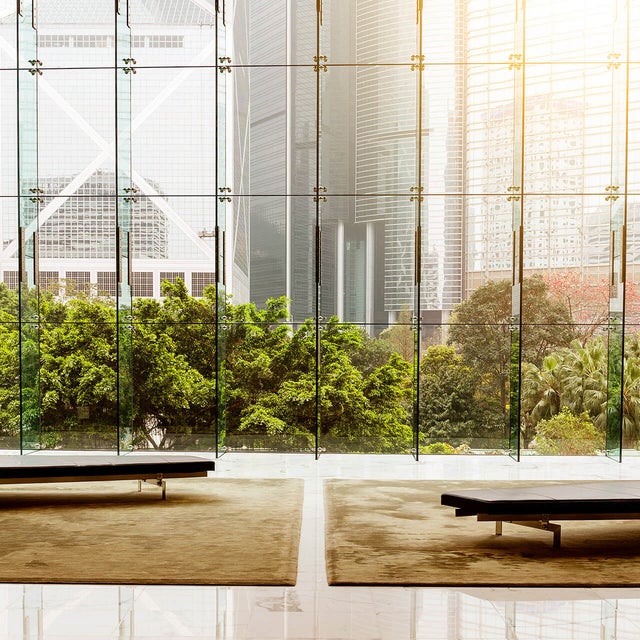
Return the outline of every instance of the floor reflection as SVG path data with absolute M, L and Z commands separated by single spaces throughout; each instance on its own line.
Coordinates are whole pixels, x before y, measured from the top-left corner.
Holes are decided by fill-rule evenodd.
M 15 640 L 76 638 L 99 639 L 204 638 L 217 640 L 322 639 L 422 639 L 471 640 L 580 639 L 619 640 L 637 638 L 640 634 L 640 593 L 636 590 L 608 590 L 602 593 L 588 589 L 554 590 L 549 595 L 543 590 L 478 589 L 474 590 L 399 588 L 325 588 L 314 594 L 303 594 L 294 588 L 209 587 L 11 585 L 1 588 L 6 608 L 0 616 L 0 637 Z

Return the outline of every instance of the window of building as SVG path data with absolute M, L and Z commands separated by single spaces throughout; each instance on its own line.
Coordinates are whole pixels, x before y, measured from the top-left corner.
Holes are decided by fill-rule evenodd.
M 132 295 L 138 297 L 153 297 L 154 293 L 153 284 L 153 272 L 133 272 Z
M 90 272 L 72 271 L 67 271 L 65 275 L 65 293 L 68 298 L 76 294 L 88 294 L 90 291 Z
M 215 274 L 211 272 L 194 272 L 192 275 L 192 290 L 191 292 L 194 297 L 202 297 L 205 287 L 215 284 Z
M 117 289 L 116 276 L 115 272 L 97 272 L 97 291 L 98 295 L 115 297 L 117 294 Z
M 60 284 L 59 273 L 56 271 L 39 271 L 39 286 L 42 291 L 49 291 L 54 293 L 58 293 L 60 288 Z
M 9 289 L 17 290 L 19 282 L 19 275 L 18 271 L 3 271 L 3 281 Z

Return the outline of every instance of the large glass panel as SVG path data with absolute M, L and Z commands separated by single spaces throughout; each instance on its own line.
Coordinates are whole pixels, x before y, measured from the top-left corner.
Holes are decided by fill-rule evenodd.
M 130 202 L 132 219 L 131 238 L 133 273 L 133 295 L 159 299 L 162 295 L 162 282 L 177 283 L 180 279 L 189 295 L 201 298 L 205 288 L 215 282 L 215 252 L 217 243 L 215 221 L 216 199 L 212 197 L 173 197 L 162 194 L 147 196 L 136 194 Z
M 523 239 L 524 229 L 524 202 L 520 195 L 524 190 L 525 171 L 524 162 L 524 147 L 526 138 L 525 93 L 525 68 L 519 61 L 524 60 L 525 20 L 525 3 L 518 1 L 516 7 L 515 39 L 517 54 L 513 56 L 513 63 L 508 66 L 514 75 L 514 114 L 512 183 L 507 189 L 510 195 L 505 199 L 511 202 L 512 234 L 512 275 L 511 288 L 509 409 L 509 454 L 520 461 L 522 442 L 522 427 L 520 417 L 523 341 L 522 337 L 523 285 L 524 276 L 523 267 L 524 245 Z
M 2 46 L 0 46 L 0 71 L 5 69 L 14 70 L 16 66 L 16 58 L 17 54 L 16 50 L 17 34 L 16 24 L 17 16 L 16 10 L 17 4 L 10 2 L 4 2 L 0 10 L 0 37 L 2 40 Z
M 640 275 L 639 271 L 640 265 L 640 204 L 636 195 L 628 197 L 627 204 L 626 261 L 624 349 L 623 388 L 622 403 L 622 445 L 624 449 L 637 450 L 640 446 L 640 297 L 639 292 Z
M 15 71 L 0 71 L 0 248 L 2 255 L 0 262 L 0 380 L 0 449 L 18 450 L 20 446 L 20 376 L 18 306 L 18 268 L 19 262 L 18 221 L 17 141 L 16 75 Z M 12 44 L 12 57 L 8 60 L 5 49 L 0 49 L 0 64 L 15 64 L 15 13 L 0 20 L 0 38 Z
M 640 66 L 632 64 L 629 71 L 628 124 L 628 182 L 626 238 L 625 326 L 625 355 L 623 375 L 623 437 L 622 444 L 625 449 L 638 449 L 640 445 L 640 389 L 638 381 L 638 375 L 640 371 L 640 350 L 639 346 L 640 334 L 640 256 L 640 175 L 639 155 L 640 147 Z M 632 33 L 640 26 L 638 9 L 635 5 L 632 9 L 633 14 Z M 640 58 L 635 44 L 636 60 Z
M 463 364 L 482 375 L 482 383 L 478 393 L 487 411 L 486 421 L 488 432 L 487 437 L 508 447 L 510 432 L 510 400 L 512 308 L 513 256 L 514 240 L 512 228 L 513 202 L 505 196 L 499 197 L 465 197 L 464 206 L 466 225 L 466 270 L 464 286 L 466 293 L 464 300 L 455 307 L 445 328 L 446 342 L 455 348 L 455 353 L 461 356 Z
M 364 195 L 375 194 L 397 195 L 410 193 L 410 187 L 416 186 L 417 78 L 416 71 L 409 66 L 358 66 L 356 70 L 355 151 L 355 193 Z M 339 83 L 341 75 L 346 83 L 353 71 L 332 69 L 328 73 L 336 76 L 335 81 Z M 334 147 L 340 144 L 344 158 L 346 140 L 338 141 L 334 139 Z M 331 123 L 330 114 L 322 122 Z M 327 78 L 326 84 L 328 92 L 331 86 Z M 375 201 L 369 201 L 370 206 L 375 207 Z M 331 156 L 327 156 L 326 163 L 330 162 Z M 337 112 L 332 117 L 337 119 Z
M 227 392 L 227 383 L 223 365 L 226 357 L 226 333 L 227 325 L 223 323 L 227 320 L 226 313 L 227 297 L 225 284 L 219 282 L 216 286 L 216 294 L 215 305 L 216 320 L 214 329 L 215 333 L 215 356 L 214 370 L 216 411 L 215 416 L 215 450 L 216 456 L 222 455 L 227 448 L 226 412 L 224 408 L 224 404 Z
M 462 62 L 507 64 L 521 60 L 521 47 L 516 47 L 516 19 L 518 15 L 518 3 L 492 0 L 469 0 L 456 6 L 456 43 L 458 51 L 464 52 L 461 60 L 455 60 Z M 437 13 L 440 13 L 440 7 L 434 3 L 426 2 L 424 22 L 426 26 L 425 38 L 426 52 L 430 54 L 428 42 L 430 33 L 430 7 L 437 8 Z
M 412 0 L 380 0 L 368 3 L 345 2 L 341 0 L 323 0 L 322 7 L 321 54 L 327 56 L 329 64 L 356 64 L 360 65 L 411 64 L 413 57 L 418 54 L 417 33 L 417 3 Z
M 215 195 L 215 124 L 216 72 L 214 68 L 147 68 L 137 69 L 131 85 L 131 129 L 132 177 L 135 186 L 142 195 Z
M 512 70 L 506 65 L 469 65 L 464 67 L 465 98 L 464 117 L 465 153 L 465 194 L 507 195 L 509 187 L 515 186 L 513 173 L 514 159 L 514 136 L 516 132 L 516 120 L 519 116 L 518 110 L 521 105 L 515 103 L 515 65 Z
M 610 293 L 610 310 L 608 330 L 607 402 L 606 443 L 605 449 L 611 458 L 621 461 L 624 426 L 624 371 L 623 364 L 625 339 L 624 334 L 625 325 L 624 316 L 624 291 L 625 287 L 623 271 L 624 249 L 623 251 L 624 235 L 621 215 L 614 213 L 612 217 L 611 231 L 612 269 Z
M 40 62 L 37 57 L 37 33 L 33 5 L 25 3 L 18 18 L 18 183 L 19 231 L 16 240 L 19 259 L 18 275 L 20 305 L 19 310 L 20 332 L 20 381 L 21 449 L 36 449 L 40 447 L 39 374 L 39 316 L 37 287 L 38 271 L 38 211 L 40 204 L 38 180 L 38 136 L 37 131 L 38 97 L 38 79 L 40 75 Z
M 511 287 L 508 281 L 491 281 L 473 293 L 455 309 L 449 325 L 427 327 L 436 335 L 439 329 L 446 337 L 446 344 L 434 342 L 424 347 L 421 365 L 421 412 L 420 416 L 421 436 L 428 452 L 428 444 L 443 443 L 457 447 L 503 452 L 510 448 L 510 391 L 512 332 L 511 317 Z M 430 397 L 434 406 L 428 412 L 425 404 Z
M 104 69 L 63 69 L 48 70 L 39 81 L 38 126 L 39 147 L 38 151 L 39 181 L 42 202 L 39 214 L 39 278 L 41 330 L 41 404 L 44 447 L 72 449 L 116 449 L 117 391 L 115 291 L 116 219 L 116 184 L 114 143 L 115 119 L 114 71 Z M 111 14 L 109 39 L 83 41 L 83 29 L 78 28 L 71 39 L 64 38 L 58 45 L 53 35 L 47 36 L 45 54 L 56 54 L 56 64 L 62 67 L 79 64 L 84 51 L 87 56 L 87 66 L 112 63 L 115 44 Z M 50 34 L 59 34 L 63 18 L 53 12 L 47 12 Z M 103 33 L 107 23 L 103 20 Z
M 232 76 L 236 82 L 240 82 L 247 93 L 244 102 L 235 100 L 233 116 L 244 135 L 245 146 L 239 150 L 242 155 L 236 162 L 242 161 L 248 177 L 236 185 L 242 195 L 312 195 L 316 177 L 315 147 L 316 143 L 316 75 L 311 67 L 250 67 L 233 71 Z
M 0 49 L 0 244 L 2 255 L 0 262 L 0 348 L 1 355 L 0 370 L 3 382 L 0 393 L 0 449 L 20 450 L 20 369 L 19 346 L 20 338 L 18 294 L 18 255 L 19 251 L 18 230 L 18 212 L 19 208 L 17 170 L 17 122 L 16 43 L 16 17 L 15 4 L 0 13 L 0 36 L 3 45 Z
M 216 199 L 211 197 L 169 197 L 162 195 L 147 197 L 136 195 L 132 205 L 132 235 L 131 258 L 133 262 L 134 329 L 133 338 L 133 400 L 134 446 L 144 448 L 212 449 L 214 445 L 216 394 L 216 264 L 215 255 L 217 244 L 225 242 L 215 225 Z
M 234 246 L 233 270 L 235 283 L 245 283 L 237 292 L 261 307 L 269 297 L 288 296 L 294 322 L 302 322 L 315 315 L 315 228 L 316 204 L 311 197 L 316 181 L 316 75 L 310 67 L 251 67 L 233 70 L 231 77 L 235 93 L 229 96 L 226 112 L 235 124 L 234 157 L 227 164 L 228 170 L 225 185 L 239 195 L 250 194 L 251 198 L 233 198 L 233 224 L 228 218 L 227 229 L 237 231 L 235 242 L 230 238 L 226 246 Z M 243 253 L 248 247 L 251 278 L 242 265 Z M 258 38 L 255 46 L 268 48 L 268 41 Z M 226 256 L 227 272 L 231 269 L 232 257 Z M 263 6 L 262 12 L 267 20 L 269 14 Z
M 491 384 L 480 368 L 469 364 L 470 341 L 466 348 L 459 344 L 452 344 L 445 342 L 449 327 L 440 323 L 423 321 L 419 385 L 420 406 L 419 412 L 420 454 L 434 455 L 447 454 L 464 454 L 489 451 L 504 451 L 507 447 L 507 438 L 505 434 L 505 412 L 498 404 Z M 508 327 L 504 326 L 501 330 L 494 326 L 467 326 L 455 325 L 453 336 L 462 338 L 463 334 L 483 333 L 492 338 L 492 346 L 508 353 L 509 343 Z M 381 334 L 381 338 L 390 337 L 401 346 L 410 343 L 411 333 L 408 324 L 402 328 L 397 324 Z
M 149 2 L 145 0 L 128 0 L 131 31 L 131 53 L 139 67 L 182 67 L 215 66 L 215 29 L 216 7 L 222 3 L 212 1 L 202 2 Z M 223 3 L 229 5 L 233 3 Z
M 623 5 L 615 0 L 582 0 L 578 2 L 550 2 L 546 0 L 526 0 L 526 54 L 528 62 L 576 62 L 593 61 L 606 62 L 612 50 L 614 30 L 616 17 Z
M 339 453 L 408 453 L 413 445 L 412 413 L 413 341 L 414 328 L 411 323 L 397 322 L 392 325 L 366 325 L 339 322 L 336 317 L 320 324 L 319 409 L 320 425 L 319 446 L 322 452 Z
M 16 71 L 0 71 L 0 196 L 16 196 L 18 192 L 17 169 L 17 113 L 16 102 L 17 94 Z M 17 219 L 12 222 L 17 226 Z
M 194 298 L 188 294 L 181 283 L 173 284 L 166 281 L 163 290 L 164 296 L 160 305 L 153 299 L 137 298 L 134 305 L 135 321 L 133 328 L 132 376 L 135 392 L 133 398 L 133 446 L 139 449 L 209 451 L 215 449 L 215 425 L 217 406 L 216 381 L 215 287 L 209 287 L 202 298 Z
M 291 313 L 291 320 L 297 324 L 315 316 L 316 285 L 315 274 L 315 261 L 316 241 L 315 226 L 316 204 L 311 197 L 254 196 L 250 198 L 234 198 L 233 203 L 237 208 L 234 214 L 238 223 L 249 220 L 249 261 L 251 272 L 249 300 L 261 309 L 270 298 L 287 297 Z M 236 245 L 234 260 L 241 264 L 243 245 Z M 232 259 L 228 256 L 227 263 Z
M 306 65 L 313 66 L 316 53 L 317 3 L 303 0 L 237 0 L 232 3 L 221 3 L 221 10 L 225 11 L 225 23 L 233 30 L 234 48 L 234 55 L 231 55 L 232 65 L 239 64 L 243 57 L 251 65 L 277 66 L 292 65 Z M 238 49 L 245 50 L 246 56 L 238 55 Z
M 66 302 L 56 302 L 46 294 L 41 302 L 41 332 L 42 448 L 80 450 L 108 449 L 117 450 L 117 388 L 116 315 L 113 299 L 74 293 L 73 298 Z
M 640 27 L 640 6 L 632 2 L 628 2 L 627 7 L 625 12 L 626 16 L 628 32 L 631 37 L 628 38 L 628 60 L 632 63 L 640 63 L 640 43 L 635 35 Z
M 105 191 L 111 195 L 115 195 L 115 159 L 114 146 L 115 110 L 114 71 L 105 69 L 56 69 L 45 71 L 38 82 L 38 161 L 40 187 L 46 195 L 56 195 L 68 196 L 84 194 L 92 196 Z M 41 226 L 53 212 L 47 210 L 42 212 Z M 58 206 L 58 200 L 52 206 Z
M 610 246 L 609 329 L 607 394 L 607 417 L 606 450 L 609 457 L 621 462 L 624 431 L 624 409 L 625 311 L 627 228 L 628 155 L 627 145 L 629 137 L 628 128 L 629 70 L 627 65 L 620 65 L 620 57 L 626 63 L 626 57 L 616 53 L 617 58 L 608 64 L 611 86 L 612 105 L 611 110 L 611 170 L 604 200 L 609 204 L 611 242 Z M 622 1 L 620 4 L 614 46 L 619 47 L 626 55 L 627 49 L 626 17 Z
M 116 182 L 115 258 L 117 327 L 116 343 L 117 347 L 117 373 L 118 451 L 130 450 L 134 446 L 133 425 L 132 318 L 132 252 L 134 240 L 132 218 L 133 206 L 137 203 L 138 183 L 134 182 L 132 170 L 132 78 L 136 72 L 135 67 L 136 62 L 131 53 L 130 9 L 128 0 L 117 4 L 116 9 Z
M 278 451 L 301 452 L 314 451 L 317 413 L 316 392 L 316 339 L 315 322 L 310 320 L 294 326 L 281 320 L 287 316 L 286 301 L 279 299 L 271 303 L 265 310 L 257 311 L 253 305 L 227 305 L 225 324 L 221 325 L 225 348 L 223 367 L 225 386 L 223 400 L 224 404 L 225 442 L 227 451 Z
M 567 195 L 561 193 L 547 196 L 524 196 L 524 212 L 522 334 L 522 413 L 523 453 L 552 454 L 594 454 L 603 449 L 606 418 L 606 334 L 609 312 L 609 272 L 610 254 L 609 207 L 603 196 Z M 575 432 L 567 440 L 567 430 Z
M 409 197 L 372 196 L 342 197 L 329 195 L 321 205 L 321 272 L 320 307 L 321 315 L 327 320 L 335 314 L 340 320 L 362 324 L 391 325 L 402 316 L 405 322 L 414 315 L 415 205 Z M 430 271 L 424 284 L 425 292 L 432 287 L 434 274 Z M 423 262 L 428 265 L 428 254 Z
M 116 205 L 114 176 L 105 173 L 92 175 L 80 186 L 73 197 L 56 196 L 55 190 L 63 191 L 65 183 L 55 183 L 54 193 L 42 196 L 39 239 L 39 267 L 41 354 L 41 401 L 43 446 L 50 448 L 85 449 L 115 449 L 117 445 L 117 398 L 116 287 Z
M 0 197 L 0 232 L 2 236 L 2 247 L 6 248 L 1 262 L 0 281 L 0 374 L 2 382 L 0 384 L 0 449 L 9 449 L 18 450 L 20 446 L 20 370 L 19 347 L 20 334 L 18 320 L 18 257 L 17 253 L 18 205 L 18 198 Z
M 640 64 L 629 64 L 629 71 L 628 119 L 628 159 L 627 192 L 635 195 L 640 194 Z M 637 207 L 637 198 L 634 198 L 629 204 L 629 211 L 633 208 Z M 629 233 L 629 241 L 633 236 L 632 225 L 630 226 Z M 629 255 L 630 267 L 634 260 Z
M 609 183 L 612 159 L 612 114 L 615 100 L 612 90 L 612 73 L 606 64 L 592 65 L 556 63 L 550 64 L 527 65 L 526 77 L 525 120 L 525 193 L 541 194 L 546 193 L 601 193 Z
M 109 70 L 56 69 L 47 71 L 39 81 L 38 127 L 39 143 L 39 184 L 42 191 L 39 218 L 39 289 L 40 293 L 42 446 L 48 448 L 81 449 L 115 449 L 117 445 L 117 367 L 115 302 L 116 298 L 116 184 L 114 142 L 114 72 Z M 114 60 L 113 13 L 109 20 L 103 19 L 100 38 L 84 36 L 85 30 L 79 27 L 72 37 L 47 35 L 44 51 L 61 67 L 79 65 L 84 51 L 87 66 L 98 66 Z M 63 18 L 48 12 L 50 34 L 59 34 Z
M 225 244 L 224 226 L 217 225 L 216 213 L 227 207 L 229 197 L 224 182 L 219 182 L 221 197 L 216 199 L 216 165 L 224 167 L 224 159 L 217 156 L 224 147 L 216 143 L 223 121 L 216 126 L 216 91 L 218 78 L 215 68 L 139 68 L 132 83 L 132 181 L 136 194 L 133 210 L 133 260 L 136 272 L 146 273 L 153 284 L 153 297 L 162 300 L 160 307 L 152 300 L 137 299 L 134 304 L 133 367 L 133 385 L 134 445 L 139 448 L 209 450 L 216 449 L 216 414 L 219 397 L 217 382 L 219 337 L 216 331 L 216 269 L 225 270 L 225 262 L 215 258 Z M 196 63 L 206 64 L 204 47 Z M 185 37 L 193 39 L 198 33 L 187 33 Z
M 261 308 L 269 298 L 277 298 L 281 296 L 290 296 L 290 279 L 287 274 L 290 263 L 289 245 L 291 234 L 291 217 L 295 204 L 296 208 L 296 219 L 301 217 L 297 205 L 305 199 L 280 196 L 253 196 L 233 199 L 234 213 L 235 219 L 248 225 L 244 249 L 248 248 L 247 271 L 251 277 L 249 283 L 249 299 Z M 309 198 L 303 209 L 308 220 L 307 226 L 311 227 L 312 221 L 310 208 L 312 204 Z M 307 300 L 306 317 L 313 317 L 313 298 Z
M 240 300 L 248 300 L 250 287 L 249 254 L 249 231 L 248 210 L 243 205 L 244 198 L 233 198 L 229 194 L 243 192 L 242 186 L 246 177 L 243 168 L 243 152 L 247 147 L 249 138 L 246 97 L 248 93 L 247 75 L 237 66 L 234 78 L 230 78 L 229 59 L 236 55 L 236 64 L 243 65 L 247 63 L 248 53 L 246 40 L 239 37 L 239 46 L 234 50 L 235 39 L 227 25 L 227 17 L 218 15 L 216 21 L 218 72 L 216 79 L 216 182 L 218 195 L 215 211 L 215 294 L 214 305 L 216 322 L 214 327 L 216 356 L 214 365 L 216 406 L 215 425 L 215 453 L 220 456 L 226 449 L 226 426 L 223 402 L 226 391 L 226 381 L 223 370 L 225 348 L 223 323 L 226 319 L 227 291 L 236 291 Z M 237 3 L 233 20 L 246 24 L 245 7 Z M 237 111 L 241 116 L 238 120 L 239 127 L 234 129 L 233 107 L 234 99 L 245 105 Z M 236 134 L 228 134 L 232 129 Z
M 104 2 L 93 2 L 86 7 L 85 20 L 81 19 L 77 4 L 72 0 L 60 0 L 56 2 L 35 2 L 38 32 L 38 54 L 46 68 L 85 68 L 112 67 L 115 47 L 114 22 L 114 3 Z M 117 0 L 116 4 L 125 5 L 125 0 Z

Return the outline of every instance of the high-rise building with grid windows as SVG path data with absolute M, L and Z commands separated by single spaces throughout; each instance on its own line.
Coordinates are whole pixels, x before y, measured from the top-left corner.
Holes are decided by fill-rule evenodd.
M 131 194 L 134 295 L 160 296 L 160 272 L 181 272 L 189 290 L 202 296 L 203 287 L 215 282 L 216 241 L 225 257 L 221 261 L 230 288 L 235 275 L 237 297 L 247 299 L 242 289 L 248 278 L 246 220 L 233 220 L 231 212 L 220 228 L 220 238 L 215 238 L 216 206 L 221 221 L 228 205 L 217 202 L 216 120 L 223 117 L 226 95 L 222 85 L 216 103 L 214 59 L 215 41 L 215 11 L 187 0 L 146 0 L 129 4 L 129 33 L 131 60 L 147 67 L 133 70 L 130 94 L 131 126 L 130 144 Z M 55 271 L 63 281 L 66 273 L 87 274 L 93 290 L 111 292 L 114 288 L 116 231 L 115 74 L 123 72 L 113 69 L 116 40 L 112 3 L 53 0 L 39 3 L 34 19 L 36 55 L 44 70 L 38 76 L 37 138 L 38 158 L 38 217 L 40 270 L 47 273 L 47 288 Z M 15 194 L 17 188 L 15 130 L 17 97 L 15 75 L 0 73 L 0 119 L 2 123 L 0 182 L 5 197 L 0 199 L 1 270 L 8 285 L 15 286 L 19 240 L 17 235 Z M 9 13 L 0 20 L 0 32 L 6 44 L 2 51 L 9 69 L 15 62 L 15 16 Z M 184 104 L 183 95 L 202 94 L 202 104 Z M 219 146 L 218 168 L 225 165 L 225 145 Z M 220 51 L 224 48 L 224 37 L 219 38 Z
M 576 15 L 572 3 L 528 3 L 525 12 L 526 31 L 516 19 L 516 4 L 505 0 L 492 0 L 490 15 L 485 0 L 459 1 L 459 19 L 462 26 L 460 61 L 464 63 L 460 97 L 464 97 L 464 190 L 467 195 L 464 214 L 465 258 L 464 288 L 467 296 L 489 279 L 511 279 L 513 263 L 512 208 L 510 189 L 522 189 L 523 225 L 523 266 L 525 274 L 541 273 L 550 275 L 571 269 L 590 281 L 605 284 L 608 276 L 611 220 L 623 200 L 606 197 L 610 185 L 622 190 L 625 128 L 624 119 L 625 78 L 623 68 L 615 62 L 627 54 L 625 37 L 618 24 L 627 21 L 623 12 L 612 3 L 591 3 L 588 19 L 598 25 L 587 40 L 576 24 L 586 16 Z M 636 157 L 628 155 L 632 175 Z M 565 34 L 561 35 L 548 26 L 553 24 Z M 628 213 L 635 209 L 629 202 Z M 524 176 L 520 185 L 519 172 Z

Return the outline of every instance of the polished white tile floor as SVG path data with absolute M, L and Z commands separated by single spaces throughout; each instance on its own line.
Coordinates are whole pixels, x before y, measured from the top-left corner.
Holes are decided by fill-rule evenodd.
M 428 640 L 588 640 L 635 640 L 640 637 L 640 589 L 521 589 L 471 588 L 465 589 L 328 587 L 324 567 L 322 483 L 325 478 L 518 479 L 640 479 L 640 457 L 628 457 L 621 465 L 604 458 L 525 458 L 521 463 L 497 456 L 427 456 L 417 463 L 409 456 L 324 455 L 317 461 L 306 455 L 257 454 L 227 454 L 217 461 L 216 477 L 296 477 L 305 479 L 305 498 L 297 586 L 288 588 L 232 587 L 0 585 L 0 638 L 14 640 L 53 640 L 72 639 L 95 640 L 208 639 L 217 640 Z M 154 553 L 140 540 L 140 553 Z

